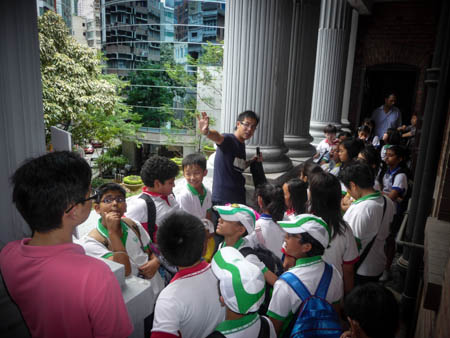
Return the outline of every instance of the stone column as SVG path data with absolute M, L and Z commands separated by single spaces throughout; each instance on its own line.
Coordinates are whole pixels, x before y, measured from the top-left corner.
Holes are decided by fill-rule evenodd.
M 343 99 L 342 111 L 341 122 L 343 127 L 347 128 L 351 125 L 348 119 L 352 80 L 355 53 L 357 33 L 358 28 L 359 14 L 356 9 L 352 9 L 351 27 L 350 32 L 348 52 L 345 80 Z
M 283 141 L 286 99 L 286 94 L 292 8 L 292 0 L 229 0 L 226 9 L 223 101 L 222 105 L 221 128 L 223 132 L 233 132 L 238 114 L 246 110 L 254 110 L 260 117 L 260 122 L 255 134 L 247 146 L 248 157 L 255 155 L 255 146 L 260 146 L 264 159 L 263 165 L 266 173 L 282 172 L 292 168 L 292 163 L 285 154 L 287 150 Z
M 315 0 L 301 0 L 294 2 L 292 23 L 291 28 L 291 38 L 289 68 L 289 72 L 287 88 L 285 130 L 284 141 L 289 150 L 287 154 L 290 158 L 307 158 L 311 156 L 315 153 L 315 148 L 310 144 L 313 139 L 309 133 L 309 127 L 311 112 L 311 107 L 314 78 L 314 71 L 320 10 L 320 2 Z
M 317 144 L 320 140 L 324 138 L 323 129 L 327 124 L 333 124 L 341 128 L 341 113 L 343 97 L 345 70 L 347 59 L 347 32 L 349 9 L 347 4 L 347 0 L 322 0 L 321 5 L 317 49 L 311 116 L 310 134 L 314 137 L 314 144 Z

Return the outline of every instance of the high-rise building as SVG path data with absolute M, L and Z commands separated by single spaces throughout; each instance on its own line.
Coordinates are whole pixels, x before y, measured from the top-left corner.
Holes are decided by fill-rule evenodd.
M 72 24 L 73 2 L 75 0 L 36 0 L 38 15 L 39 16 L 43 15 L 46 11 L 50 10 L 55 12 L 60 15 L 61 15 L 67 26 L 70 32 L 72 32 Z
M 119 2 L 112 0 L 104 0 L 102 27 L 103 38 L 102 43 L 103 47 L 102 49 L 107 58 L 107 72 L 125 76 L 133 69 L 138 68 L 139 64 L 150 60 L 155 61 L 159 61 L 160 57 L 160 47 L 159 43 L 160 39 L 160 2 L 156 0 L 140 1 L 128 1 Z

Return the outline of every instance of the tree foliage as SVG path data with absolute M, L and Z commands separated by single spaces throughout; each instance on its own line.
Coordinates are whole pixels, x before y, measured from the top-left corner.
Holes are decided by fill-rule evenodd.
M 139 115 L 131 113 L 123 101 L 121 94 L 125 84 L 114 75 L 103 75 L 101 71 L 102 57 L 87 47 L 82 46 L 71 37 L 62 18 L 51 10 L 39 18 L 39 27 L 40 57 L 43 93 L 44 118 L 46 129 L 47 141 L 49 138 L 51 126 L 57 126 L 72 133 L 74 143 L 82 143 L 91 139 L 96 139 L 106 144 L 110 144 L 117 138 L 128 138 L 134 136 L 140 126 L 139 121 Z
M 134 71 L 129 74 L 130 87 L 127 91 L 127 98 L 126 103 L 131 106 L 134 112 L 140 115 L 144 126 L 151 127 L 160 127 L 172 119 L 173 114 L 170 108 L 172 104 L 174 93 L 171 89 L 167 87 L 172 85 L 172 82 L 165 72 L 161 70 L 160 65 L 153 62 L 149 62 L 140 66 L 138 70 Z

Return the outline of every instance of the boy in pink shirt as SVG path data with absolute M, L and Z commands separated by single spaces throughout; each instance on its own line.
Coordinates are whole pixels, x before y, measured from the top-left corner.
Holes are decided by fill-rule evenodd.
M 99 260 L 85 255 L 83 248 L 72 242 L 72 234 L 75 227 L 85 221 L 91 210 L 92 199 L 90 186 L 91 170 L 86 161 L 73 152 L 54 152 L 28 161 L 19 168 L 12 177 L 13 187 L 13 202 L 34 233 L 32 237 L 8 243 L 0 253 L 0 266 L 6 286 L 11 296 L 20 309 L 33 337 L 128 337 L 133 330 L 118 282 L 108 266 Z

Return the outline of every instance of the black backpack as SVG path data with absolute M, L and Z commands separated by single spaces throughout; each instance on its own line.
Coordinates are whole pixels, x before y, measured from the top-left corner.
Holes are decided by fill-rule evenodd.
M 245 247 L 240 249 L 241 254 L 245 257 L 251 254 L 255 255 L 264 263 L 268 270 L 279 276 L 284 273 L 282 261 L 272 252 L 263 246 L 259 245 L 254 248 L 249 247 Z M 272 286 L 266 283 L 265 298 L 263 303 L 258 311 L 259 315 L 265 315 L 267 312 L 271 297 Z
M 266 317 L 262 316 L 260 316 L 261 326 L 257 338 L 270 338 L 270 326 Z M 226 336 L 219 331 L 214 331 L 210 334 L 205 338 L 222 338 Z

